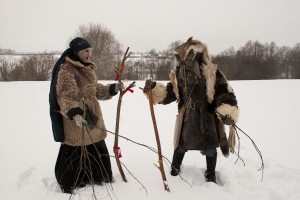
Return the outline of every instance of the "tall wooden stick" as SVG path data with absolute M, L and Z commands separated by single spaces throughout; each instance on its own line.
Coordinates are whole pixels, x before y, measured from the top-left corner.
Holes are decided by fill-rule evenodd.
M 151 88 L 148 92 L 149 105 L 150 107 L 151 115 L 154 129 L 157 145 L 158 149 L 159 165 L 159 169 L 161 173 L 165 190 L 170 192 L 170 190 L 167 181 L 164 169 L 162 155 L 160 140 L 157 126 L 155 116 L 153 105 L 152 89 L 151 91 Z
M 119 150 L 120 150 L 118 146 L 119 132 L 119 128 L 120 114 L 122 101 L 123 93 L 123 89 L 121 89 L 119 95 L 117 109 L 116 120 L 115 133 L 114 150 L 115 157 L 117 165 L 123 181 L 126 182 L 127 182 L 127 178 L 126 177 L 119 159 Z M 131 52 L 127 55 L 129 48 L 130 47 L 128 47 L 123 57 L 118 75 L 119 77 L 118 81 L 121 82 L 122 78 L 122 75 L 124 70 L 124 66 L 126 59 L 130 56 Z

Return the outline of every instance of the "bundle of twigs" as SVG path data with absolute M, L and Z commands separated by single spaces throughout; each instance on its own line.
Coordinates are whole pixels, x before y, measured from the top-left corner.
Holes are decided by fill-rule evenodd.
M 238 144 L 238 151 L 237 153 L 234 149 L 234 146 L 231 146 L 231 153 L 235 153 L 237 156 L 238 157 L 236 161 L 241 160 L 244 164 L 245 167 L 245 162 L 243 160 L 240 156 L 240 137 L 237 130 L 238 130 L 244 134 L 252 143 L 259 156 L 261 160 L 261 167 L 257 170 L 260 171 L 261 169 L 262 173 L 262 176 L 261 180 L 263 180 L 264 170 L 264 162 L 262 154 L 260 150 L 252 138 L 247 134 L 240 128 L 235 124 L 231 125 L 230 126 L 230 132 L 228 140 L 230 144 L 231 144 L 235 134 L 238 138 L 239 143 Z M 221 113 L 217 112 L 217 114 L 223 117 L 224 117 Z

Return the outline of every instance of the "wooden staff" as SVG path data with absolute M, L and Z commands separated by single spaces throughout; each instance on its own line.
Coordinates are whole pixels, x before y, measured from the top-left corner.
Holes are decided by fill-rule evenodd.
M 123 181 L 127 183 L 127 179 L 122 168 L 122 166 L 119 159 L 120 157 L 120 149 L 118 145 L 119 137 L 119 128 L 120 114 L 122 102 L 123 93 L 123 89 L 121 89 L 119 95 L 117 109 L 116 119 L 115 134 L 114 148 L 113 148 L 117 165 Z M 123 57 L 120 68 L 117 75 L 118 82 L 121 82 L 122 78 L 122 75 L 124 70 L 124 66 L 126 59 L 130 56 L 131 52 L 127 55 L 129 48 L 130 47 L 128 47 Z
M 149 104 L 150 108 L 153 125 L 156 139 L 158 149 L 159 165 L 159 169 L 161 173 L 165 190 L 169 192 L 170 192 L 170 190 L 167 181 L 164 169 L 162 155 L 160 140 L 157 126 L 155 116 L 153 105 L 152 89 L 149 89 L 147 93 L 148 93 Z

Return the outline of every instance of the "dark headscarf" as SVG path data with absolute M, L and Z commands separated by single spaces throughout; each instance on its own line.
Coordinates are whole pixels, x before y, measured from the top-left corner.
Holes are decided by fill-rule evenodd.
M 50 112 L 50 116 L 52 123 L 52 128 L 54 139 L 57 142 L 63 142 L 64 140 L 64 136 L 63 121 L 62 116 L 59 112 L 60 108 L 57 101 L 56 85 L 57 81 L 58 73 L 60 69 L 61 64 L 63 63 L 66 56 L 70 54 L 71 54 L 71 50 L 69 47 L 68 49 L 64 51 L 60 58 L 58 59 L 53 68 L 52 73 L 50 88 L 49 96 Z

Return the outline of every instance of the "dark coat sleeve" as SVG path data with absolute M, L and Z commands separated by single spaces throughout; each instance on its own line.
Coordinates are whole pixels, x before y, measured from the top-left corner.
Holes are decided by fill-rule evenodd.
M 214 100 L 213 104 L 214 104 L 217 113 L 220 118 L 221 114 L 223 116 L 227 115 L 229 116 L 236 122 L 238 118 L 239 113 L 237 101 L 236 97 L 232 88 L 229 84 L 224 74 L 217 70 L 216 75 L 215 91 Z
M 169 82 L 166 87 L 167 94 L 165 98 L 160 102 L 160 104 L 164 104 L 165 105 L 173 102 L 176 101 L 176 96 L 174 92 L 173 91 L 173 86 L 171 82 Z
M 232 106 L 237 106 L 237 102 L 236 97 L 231 87 L 228 83 L 224 75 L 218 70 L 217 71 L 216 75 L 215 94 L 215 102 L 217 107 L 223 104 L 224 103 L 228 104 Z

